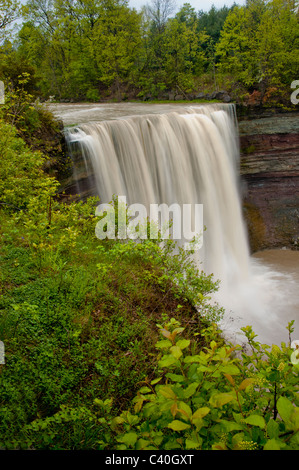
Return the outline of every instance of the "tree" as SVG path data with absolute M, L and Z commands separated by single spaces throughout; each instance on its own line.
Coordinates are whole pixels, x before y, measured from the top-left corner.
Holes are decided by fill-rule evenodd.
M 188 27 L 188 23 L 179 21 L 175 18 L 168 21 L 165 31 L 164 48 L 164 54 L 165 68 L 168 88 L 178 90 L 180 94 L 191 91 L 194 87 L 194 77 L 202 72 L 205 59 L 201 45 L 209 38 L 203 33 L 197 35 L 196 28 L 196 23 Z
M 122 83 L 128 84 L 132 83 L 132 74 L 139 51 L 141 39 L 140 30 L 141 15 L 127 6 L 126 2 L 120 2 L 113 0 L 105 0 L 102 5 L 101 17 L 95 29 L 95 52 L 96 60 L 99 70 L 99 82 L 116 90 L 118 99 L 122 98 Z
M 147 13 L 152 22 L 152 27 L 159 33 L 161 33 L 165 27 L 167 21 L 170 16 L 174 13 L 175 9 L 175 0 L 151 0 L 151 3 L 146 5 Z
M 19 18 L 20 14 L 20 8 L 19 4 L 17 0 L 0 0 L 0 44 L 5 39 L 7 39 L 8 31 L 9 27 L 13 24 L 15 20 Z
M 288 92 L 291 81 L 296 75 L 299 68 L 299 33 L 298 16 L 294 0 L 272 0 L 268 2 L 264 0 L 248 0 L 245 7 L 235 7 L 228 15 L 216 49 L 220 61 L 219 68 L 220 72 L 231 74 L 235 80 L 243 85 L 250 91 L 257 90 L 260 94 L 261 101 L 267 100 L 270 90 L 275 91 L 287 86 Z

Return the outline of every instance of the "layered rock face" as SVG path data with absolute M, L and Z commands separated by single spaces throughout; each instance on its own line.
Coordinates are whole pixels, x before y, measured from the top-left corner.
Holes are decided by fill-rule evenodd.
M 278 247 L 299 248 L 299 113 L 286 114 L 247 120 L 241 120 L 239 124 L 241 159 L 240 169 L 242 182 L 244 214 L 247 223 L 250 243 L 252 252 L 264 249 Z

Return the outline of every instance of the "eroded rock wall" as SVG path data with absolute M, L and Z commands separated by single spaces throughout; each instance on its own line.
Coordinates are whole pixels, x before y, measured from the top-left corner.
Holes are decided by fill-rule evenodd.
M 288 114 L 250 120 L 243 120 L 239 122 L 241 158 L 240 170 L 241 174 L 244 206 L 244 213 L 248 228 L 250 243 L 252 251 L 285 246 L 289 248 L 298 248 L 299 234 L 299 113 Z

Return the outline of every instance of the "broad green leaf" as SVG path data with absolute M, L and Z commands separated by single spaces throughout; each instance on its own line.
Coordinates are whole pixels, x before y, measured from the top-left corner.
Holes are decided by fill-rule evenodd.
M 294 410 L 294 407 L 290 401 L 285 397 L 280 397 L 277 402 L 277 409 L 279 414 L 283 420 L 284 421 L 287 423 L 290 419 L 291 416 Z
M 269 440 L 268 440 L 266 444 L 264 445 L 263 450 L 279 450 L 281 449 L 279 441 L 273 438 Z
M 192 396 L 195 392 L 199 384 L 200 383 L 194 382 L 193 382 L 185 389 L 183 394 L 184 396 L 184 398 L 188 398 Z
M 239 432 L 241 433 L 234 434 L 232 438 L 232 441 L 233 449 L 238 447 L 239 442 L 244 440 L 244 432 Z
M 128 432 L 130 433 L 127 433 L 117 439 L 119 443 L 120 442 L 123 443 L 128 446 L 131 447 L 133 447 L 135 444 L 137 440 L 137 434 L 133 432 Z
M 163 340 L 161 340 L 157 342 L 155 346 L 157 347 L 155 348 L 162 349 L 169 349 L 172 345 L 171 341 L 170 341 L 167 339 Z
M 177 340 L 176 345 L 182 350 L 186 348 L 190 345 L 190 340 L 184 339 L 182 339 L 178 341 Z
M 184 362 L 187 363 L 194 363 L 199 362 L 197 363 L 203 362 L 202 359 L 203 358 L 199 355 L 195 355 L 191 356 L 187 356 L 184 358 Z
M 243 428 L 242 424 L 238 423 L 235 421 L 230 421 L 222 419 L 221 421 L 220 419 L 220 424 L 226 432 L 232 432 L 230 431 L 240 430 L 240 432 Z
M 162 358 L 159 362 L 159 367 L 166 368 L 172 365 L 177 362 L 177 359 L 172 355 L 166 355 L 162 357 Z
M 189 450 L 190 449 L 199 449 L 201 446 L 202 442 L 198 442 L 194 440 L 188 439 L 186 439 L 185 442 L 185 449 Z
M 111 428 L 112 430 L 116 429 L 117 426 L 121 424 L 125 421 L 123 417 L 118 416 L 114 418 L 113 418 L 111 422 Z
M 174 382 L 181 382 L 185 380 L 185 377 L 182 375 L 172 373 L 168 373 L 167 372 L 166 377 L 170 379 Z
M 176 328 L 173 330 L 172 335 L 174 334 L 174 336 L 178 334 L 179 334 L 184 331 L 185 328 L 183 327 L 179 327 L 177 328 Z
M 252 378 L 247 378 L 243 380 L 239 386 L 238 390 L 240 390 L 238 391 L 244 390 L 254 382 L 254 379 Z
M 144 439 L 138 439 L 137 443 L 136 444 L 136 450 L 142 450 L 147 449 L 147 446 L 152 444 L 151 443 L 151 442 Z
M 192 416 L 192 420 L 195 419 L 203 418 L 205 416 L 210 412 L 210 408 L 206 407 L 202 407 L 195 411 Z
M 159 393 L 165 397 L 165 398 L 172 399 L 176 399 L 176 395 L 172 389 L 168 386 L 163 386 L 159 389 Z
M 264 418 L 262 416 L 253 414 L 249 416 L 244 420 L 245 422 L 246 423 L 251 425 L 261 427 L 259 428 L 263 429 L 266 427 L 266 423 Z
M 179 359 L 182 355 L 182 351 L 177 345 L 170 347 L 171 354 L 177 359 Z
M 170 423 L 169 423 L 167 427 L 175 431 L 181 431 L 190 428 L 190 425 L 181 421 L 177 420 L 175 420 Z
M 220 407 L 226 404 L 235 399 L 234 395 L 233 395 L 229 393 L 221 393 L 219 394 L 215 394 L 211 396 L 209 402 L 212 406 L 216 407 Z
M 227 365 L 223 367 L 222 367 L 221 371 L 228 374 L 232 375 L 236 375 L 240 374 L 240 371 L 238 367 L 232 364 L 228 365 Z
M 197 431 L 199 431 L 205 424 L 203 419 L 201 418 L 195 418 L 197 419 L 192 419 L 192 424 L 195 425 Z
M 182 401 L 181 400 L 178 404 L 178 412 L 182 414 L 183 417 L 188 417 L 186 418 L 190 419 L 192 415 L 192 411 L 189 405 L 186 403 Z
M 272 439 L 278 438 L 279 434 L 279 424 L 273 419 L 271 419 L 267 424 L 267 433 L 271 440 Z
M 153 391 L 148 387 L 144 386 L 140 388 L 139 391 L 141 394 L 151 393 Z

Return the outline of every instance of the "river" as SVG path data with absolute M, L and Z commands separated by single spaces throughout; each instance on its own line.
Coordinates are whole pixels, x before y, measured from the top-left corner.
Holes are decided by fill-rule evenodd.
M 229 298 L 220 296 L 215 298 L 228 309 L 223 324 L 224 330 L 233 338 L 237 337 L 238 342 L 243 339 L 238 332 L 242 326 L 251 325 L 258 336 L 257 340 L 269 344 L 279 344 L 283 341 L 287 343 L 289 338 L 286 328 L 289 321 L 295 320 L 295 330 L 292 336 L 292 340 L 299 339 L 299 251 L 290 251 L 281 246 L 281 249 L 275 249 L 254 253 L 251 257 L 251 263 L 252 275 L 251 282 L 244 287 L 238 287 L 238 296 L 235 291 L 230 293 Z M 117 103 L 93 104 L 85 103 L 75 104 L 69 103 L 59 104 L 51 103 L 46 106 L 53 112 L 55 116 L 61 119 L 66 127 L 92 122 L 122 119 L 133 115 L 158 114 L 179 110 L 183 110 L 192 105 L 184 105 L 180 103 L 162 104 L 140 103 Z

